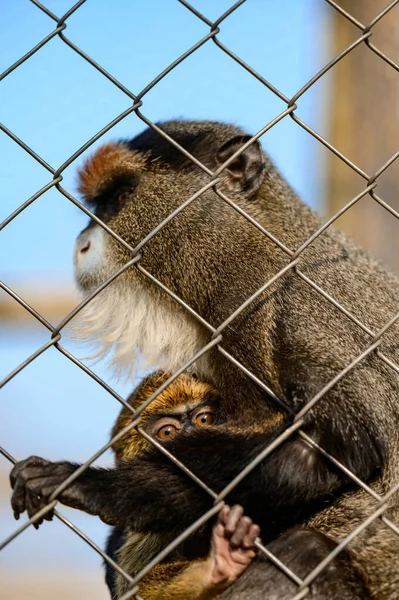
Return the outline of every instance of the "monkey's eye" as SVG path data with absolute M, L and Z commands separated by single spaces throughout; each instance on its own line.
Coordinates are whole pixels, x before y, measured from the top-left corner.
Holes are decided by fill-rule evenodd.
M 215 423 L 215 416 L 213 412 L 207 411 L 203 411 L 196 414 L 193 420 L 194 424 L 200 427 L 206 427 Z
M 156 431 L 156 435 L 159 439 L 166 440 L 172 438 L 177 433 L 178 429 L 179 428 L 172 424 L 167 424 L 169 425 L 164 425 L 161 427 Z

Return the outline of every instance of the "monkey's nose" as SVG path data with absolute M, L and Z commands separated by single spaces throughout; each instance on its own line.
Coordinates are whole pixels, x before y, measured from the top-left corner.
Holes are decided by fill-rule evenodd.
M 98 226 L 91 226 L 82 231 L 77 238 L 74 250 L 74 256 L 75 274 L 79 283 L 79 278 L 84 278 L 89 272 L 94 273 L 101 268 L 103 262 L 104 246 L 104 231 Z
M 80 255 L 84 254 L 88 252 L 92 245 L 91 236 L 93 234 L 89 231 L 83 231 L 79 236 L 76 243 L 76 250 L 75 248 L 76 255 Z
M 86 253 L 90 248 L 91 244 L 90 240 L 88 240 L 80 247 L 79 252 L 82 254 Z

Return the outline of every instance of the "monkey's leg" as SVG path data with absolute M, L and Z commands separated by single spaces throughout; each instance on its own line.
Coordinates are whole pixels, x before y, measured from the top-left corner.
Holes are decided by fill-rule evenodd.
M 220 511 L 218 522 L 213 529 L 212 536 L 211 552 L 207 559 L 188 563 L 185 569 L 175 576 L 176 567 L 181 569 L 181 563 L 166 565 L 160 565 L 149 574 L 148 578 L 144 579 L 139 594 L 146 600 L 213 600 L 238 579 L 251 563 L 255 556 L 254 542 L 259 533 L 259 527 L 253 524 L 250 518 L 243 515 L 243 510 L 241 506 L 237 505 L 231 508 L 226 506 Z
M 260 555 L 248 568 L 234 585 L 223 593 L 220 600 L 292 600 L 299 591 L 299 587 L 273 563 Z M 287 532 L 266 547 L 297 576 L 303 579 L 336 547 L 335 543 L 327 537 L 317 531 L 298 527 Z M 350 555 L 344 550 L 329 564 L 311 584 L 305 600 L 372 600 L 364 583 L 351 563 Z

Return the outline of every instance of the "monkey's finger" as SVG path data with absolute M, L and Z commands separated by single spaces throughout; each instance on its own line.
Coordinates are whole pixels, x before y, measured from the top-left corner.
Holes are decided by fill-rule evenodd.
M 215 540 L 215 538 L 220 538 L 224 540 L 225 540 L 225 532 L 224 525 L 220 523 L 218 523 L 213 527 L 212 536 L 212 547 Z
M 63 481 L 65 479 L 58 476 L 51 477 L 49 476 L 33 480 L 29 485 L 30 491 L 37 494 L 40 498 L 41 508 L 43 508 L 50 502 L 50 498 L 53 493 L 60 485 Z
M 237 524 L 236 529 L 231 537 L 230 542 L 231 547 L 237 547 L 242 546 L 245 538 L 249 531 L 252 524 L 252 520 L 246 516 L 242 516 L 240 520 L 239 520 Z
M 243 508 L 239 505 L 234 505 L 230 510 L 225 525 L 225 529 L 227 537 L 231 537 L 235 532 L 237 528 L 239 522 L 243 514 Z
M 29 518 L 31 518 L 41 509 L 41 505 L 39 497 L 35 494 L 27 491 L 26 494 L 26 508 Z M 33 523 L 34 528 L 37 530 L 43 521 L 43 516 L 40 519 Z
M 247 549 L 252 548 L 254 548 L 254 545 L 257 537 L 259 536 L 260 530 L 259 526 L 254 524 L 250 524 L 249 530 L 245 536 L 243 542 L 243 547 Z
M 31 475 L 33 475 L 32 471 L 35 472 L 35 469 L 31 469 L 20 472 L 13 485 L 14 491 L 11 497 L 11 506 L 14 512 L 14 516 L 17 520 L 20 514 L 24 512 L 26 508 L 26 492 L 27 474 L 29 471 Z M 36 472 L 37 476 L 42 472 L 39 468 Z
M 10 480 L 11 487 L 14 489 L 15 484 L 21 472 L 27 468 L 34 467 L 39 467 L 47 465 L 48 461 L 36 456 L 32 456 L 28 458 L 15 464 L 9 476 Z
M 51 493 L 55 490 L 59 483 L 59 479 L 44 477 L 33 479 L 28 481 L 26 485 L 26 509 L 30 518 L 40 510 L 44 508 L 48 504 Z M 34 525 L 43 523 L 43 519 L 49 520 L 53 519 L 51 514 L 46 514 L 38 521 Z
M 41 476 L 43 472 L 42 468 L 38 467 L 38 468 L 32 467 L 34 468 L 26 468 L 23 470 L 21 470 L 17 478 L 14 483 L 14 491 L 11 499 L 11 503 L 15 518 L 18 518 L 21 513 L 25 511 L 26 507 L 26 486 L 28 481 L 37 477 Z
M 218 515 L 218 521 L 224 526 L 226 525 L 229 514 L 231 509 L 229 505 L 225 504 L 220 511 Z

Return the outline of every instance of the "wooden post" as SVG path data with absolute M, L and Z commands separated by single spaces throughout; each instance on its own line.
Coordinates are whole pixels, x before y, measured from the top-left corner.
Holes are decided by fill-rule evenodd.
M 399 72 L 374 53 L 363 42 L 333 68 L 331 73 L 332 81 L 329 110 L 330 117 L 327 138 L 337 149 L 369 175 L 378 170 L 399 148 Z M 362 199 L 339 220 L 337 225 L 354 238 L 357 242 L 399 273 L 399 221 L 367 195 Z M 327 189 L 326 206 L 328 215 L 333 214 L 358 194 L 365 186 L 364 180 L 333 154 L 329 153 L 327 169 Z M 370 41 L 397 64 L 399 64 L 399 6 L 395 6 L 373 27 Z M 378 179 L 376 193 L 399 213 L 399 158 Z M 335 10 L 331 9 L 333 24 L 333 55 L 342 51 L 361 35 L 361 31 Z M 363 24 L 370 22 L 387 4 L 387 0 L 339 0 L 340 6 Z

